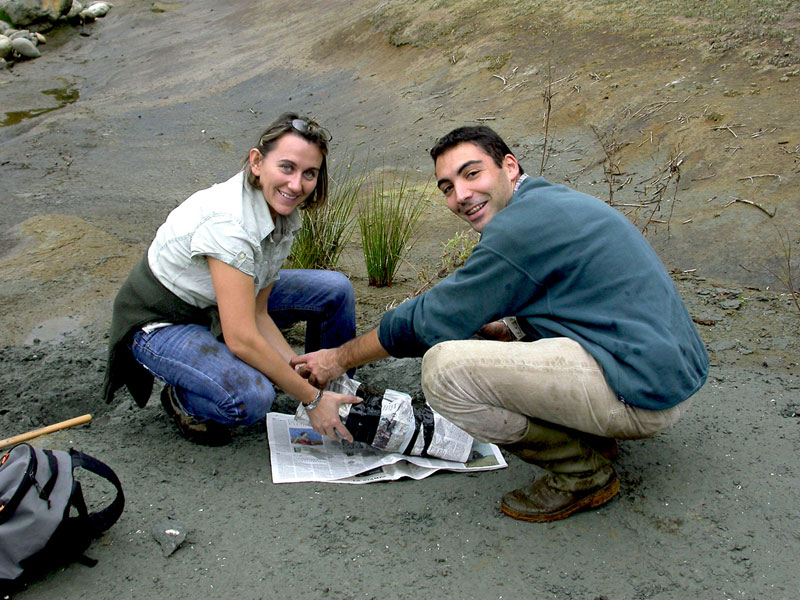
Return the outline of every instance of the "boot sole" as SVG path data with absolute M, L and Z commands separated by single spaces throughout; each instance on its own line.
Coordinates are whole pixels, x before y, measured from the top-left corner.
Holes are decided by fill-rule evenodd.
M 614 476 L 604 487 L 557 512 L 545 514 L 537 514 L 521 513 L 507 507 L 502 501 L 500 507 L 503 513 L 513 518 L 529 522 L 551 522 L 564 519 L 579 511 L 586 510 L 598 507 L 610 501 L 620 490 L 620 485 L 618 477 Z

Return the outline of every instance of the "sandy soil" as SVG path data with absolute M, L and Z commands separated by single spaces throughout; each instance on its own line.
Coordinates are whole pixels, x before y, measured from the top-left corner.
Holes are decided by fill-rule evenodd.
M 796 598 L 800 541 L 797 535 L 800 316 L 778 280 L 785 257 L 778 231 L 798 253 L 800 130 L 796 117 L 797 43 L 766 38 L 722 46 L 697 34 L 703 24 L 687 17 L 660 31 L 595 23 L 583 12 L 520 15 L 509 9 L 458 13 L 451 2 L 294 2 L 290 13 L 276 1 L 118 2 L 106 18 L 79 31 L 69 28 L 50 33 L 42 57 L 0 74 L 5 121 L 0 134 L 0 438 L 91 411 L 93 424 L 38 439 L 39 446 L 75 447 L 109 462 L 123 480 L 128 502 L 121 520 L 89 550 L 98 567 L 71 566 L 27 587 L 18 598 L 280 598 L 302 594 L 314 598 L 744 598 Z M 167 212 L 195 190 L 231 175 L 262 125 L 286 107 L 314 114 L 334 132 L 334 161 L 350 153 L 376 167 L 386 163 L 427 178 L 432 140 L 455 126 L 485 119 L 511 142 L 528 171 L 537 174 L 543 153 L 542 93 L 550 79 L 553 94 L 546 176 L 616 203 L 642 226 L 672 272 L 713 358 L 713 370 L 690 415 L 671 432 L 650 440 L 624 443 L 617 466 L 624 487 L 619 497 L 602 509 L 550 525 L 523 524 L 501 516 L 499 494 L 528 482 L 532 469 L 510 457 L 510 469 L 473 476 L 439 474 L 425 481 L 357 486 L 271 484 L 264 425 L 237 431 L 231 446 L 209 450 L 180 439 L 156 402 L 138 410 L 123 393 L 111 407 L 98 400 L 112 297 Z M 394 287 L 368 289 L 356 239 L 341 265 L 357 285 L 359 330 L 374 326 L 386 306 L 407 296 L 437 268 L 444 242 L 463 229 L 441 204 L 430 201 L 417 242 Z M 373 384 L 418 392 L 418 360 L 389 361 L 363 368 L 358 377 Z M 166 558 L 150 533 L 166 517 L 181 520 L 191 533 L 182 548 Z M 275 409 L 289 413 L 293 403 L 282 396 Z M 85 483 L 95 499 L 109 493 Z M 660 206 L 651 203 L 657 190 L 664 189 Z

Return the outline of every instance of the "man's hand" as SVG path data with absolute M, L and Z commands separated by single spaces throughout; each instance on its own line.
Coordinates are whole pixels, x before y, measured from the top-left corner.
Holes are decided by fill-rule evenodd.
M 349 442 L 353 442 L 353 437 L 342 422 L 339 416 L 339 406 L 342 404 L 352 404 L 359 403 L 363 400 L 355 396 L 344 395 L 328 391 L 325 391 L 316 407 L 306 413 L 310 421 L 314 431 L 327 436 L 336 441 L 343 439 Z
M 347 370 L 339 364 L 337 349 L 324 349 L 310 353 L 294 357 L 290 360 L 290 364 L 298 374 L 305 378 L 313 385 L 319 388 L 323 388 L 328 382 L 337 378 Z
M 477 334 L 486 339 L 491 340 L 509 342 L 515 340 L 507 325 L 502 320 L 498 320 L 484 325 Z

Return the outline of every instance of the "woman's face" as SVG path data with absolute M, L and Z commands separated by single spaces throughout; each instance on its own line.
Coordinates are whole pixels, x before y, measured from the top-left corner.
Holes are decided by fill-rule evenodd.
M 288 216 L 314 191 L 323 159 L 322 153 L 316 145 L 297 135 L 287 133 L 277 140 L 274 147 L 264 156 L 256 149 L 250 149 L 250 165 L 252 173 L 259 178 L 259 185 L 270 210 L 273 219 L 278 215 Z

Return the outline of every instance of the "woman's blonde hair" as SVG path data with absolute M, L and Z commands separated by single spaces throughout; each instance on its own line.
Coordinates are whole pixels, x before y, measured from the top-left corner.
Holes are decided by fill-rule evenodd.
M 266 128 L 259 138 L 257 144 L 253 147 L 261 153 L 262 157 L 269 153 L 274 147 L 279 139 L 285 135 L 292 134 L 299 136 L 319 148 L 323 158 L 318 174 L 315 189 L 300 206 L 300 208 L 307 208 L 325 203 L 328 195 L 328 172 L 327 165 L 328 143 L 331 139 L 330 133 L 310 118 L 302 117 L 295 113 L 289 112 L 283 114 Z M 260 187 L 258 177 L 251 172 L 249 151 L 243 162 L 245 178 L 249 185 L 255 188 Z

